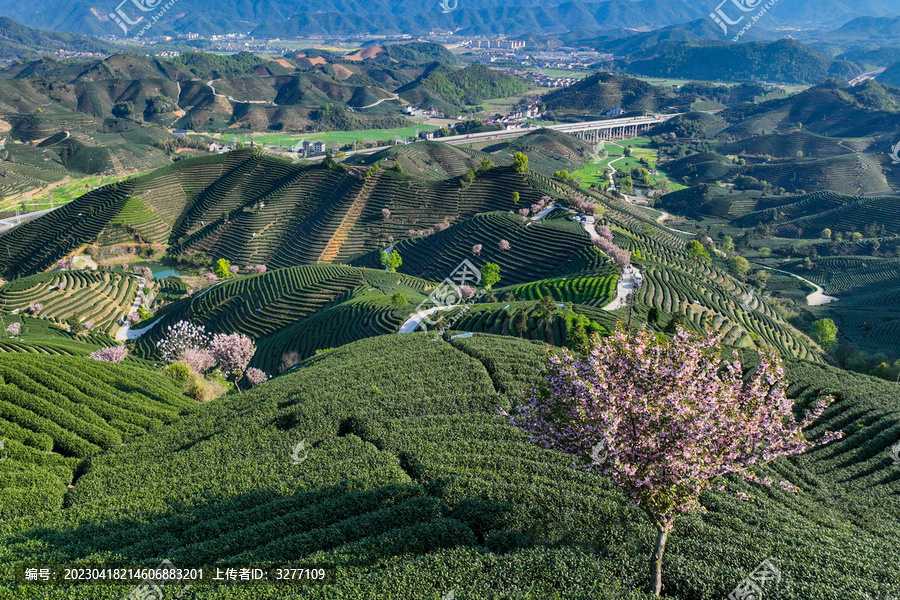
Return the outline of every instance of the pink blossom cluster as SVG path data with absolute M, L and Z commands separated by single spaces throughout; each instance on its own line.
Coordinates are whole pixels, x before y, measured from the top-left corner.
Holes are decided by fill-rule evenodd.
M 248 381 L 253 388 L 263 383 L 269 379 L 268 375 L 263 371 L 257 368 L 250 368 L 246 371 L 245 375 Z
M 389 219 L 391 215 L 391 211 L 387 208 L 383 208 L 381 211 L 382 217 L 385 219 Z
M 212 357 L 207 348 L 196 348 L 190 347 L 183 350 L 180 355 L 180 360 L 183 362 L 196 373 L 203 374 L 216 366 L 216 362 Z
M 229 267 L 229 271 L 232 275 L 236 275 L 240 272 L 240 267 L 236 265 L 233 265 Z
M 267 272 L 267 267 L 264 265 L 257 265 L 253 266 L 248 266 L 245 271 L 249 274 L 259 274 Z
M 596 210 L 596 205 L 581 198 L 577 197 L 570 197 L 569 200 L 571 206 L 581 212 L 587 215 L 593 215 Z
M 129 314 L 127 318 L 128 322 L 132 325 L 136 324 L 142 320 L 140 315 L 138 312 L 134 312 Z
M 623 268 L 631 264 L 631 253 L 616 246 L 614 242 L 602 236 L 593 239 L 591 243 L 602 252 L 611 258 L 618 266 Z
M 235 375 L 239 377 L 246 369 L 256 350 L 255 343 L 248 337 L 241 334 L 215 334 L 209 346 L 209 354 L 216 362 L 223 373 L 227 376 Z
M 98 361 L 114 363 L 119 363 L 123 362 L 127 355 L 127 348 L 123 345 L 118 346 L 102 348 L 94 352 L 90 356 L 91 359 Z
M 498 244 L 498 246 L 499 250 L 503 251 L 507 251 L 510 249 L 510 245 L 509 241 L 505 239 L 501 239 Z
M 430 235 L 435 232 L 433 228 L 428 229 L 418 230 L 412 229 L 408 229 L 407 233 L 409 237 L 425 237 Z
M 5 330 L 7 334 L 11 336 L 15 336 L 19 335 L 21 328 L 21 323 L 15 322 L 8 326 Z
M 480 255 L 483 248 L 482 244 L 474 244 L 472 248 L 472 253 L 477 256 Z
M 462 285 L 458 287 L 459 299 L 464 302 L 469 300 L 474 297 L 475 293 L 475 289 L 471 286 L 466 285 Z
M 218 276 L 214 273 L 210 272 L 205 275 L 206 282 L 213 283 L 219 280 Z
M 529 215 L 531 211 L 527 208 L 522 208 L 517 211 L 520 217 L 527 218 Z
M 543 372 L 544 383 L 518 411 L 512 422 L 529 433 L 531 441 L 583 458 L 587 469 L 595 467 L 621 487 L 657 524 L 670 524 L 679 513 L 701 508 L 698 497 L 718 478 L 731 473 L 756 482 L 771 484 L 771 479 L 759 479 L 753 470 L 781 456 L 801 453 L 811 447 L 801 431 L 833 402 L 833 398 L 822 399 L 799 423 L 795 420 L 780 357 L 759 352 L 760 365 L 746 377 L 736 354 L 732 362 L 722 360 L 720 341 L 717 336 L 694 336 L 679 328 L 671 340 L 662 340 L 644 330 L 632 335 L 620 330 L 605 338 L 594 335 L 589 353 L 579 357 L 562 348 L 557 355 L 548 351 L 548 364 Z M 778 484 L 785 490 L 796 491 L 795 485 L 786 482 Z
M 450 223 L 447 221 L 442 221 L 434 226 L 433 228 L 435 232 L 440 232 L 444 231 L 450 227 Z
M 27 307 L 27 312 L 33 315 L 37 315 L 45 306 L 41 303 L 32 303 Z

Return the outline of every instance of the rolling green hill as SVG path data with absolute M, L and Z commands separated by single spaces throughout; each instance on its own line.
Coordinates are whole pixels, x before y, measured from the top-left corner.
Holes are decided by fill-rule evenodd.
M 523 79 L 492 70 L 483 65 L 477 64 L 461 69 L 444 66 L 437 62 L 428 66 L 422 76 L 412 82 L 397 89 L 396 93 L 412 104 L 426 108 L 436 108 L 448 112 L 455 108 L 478 104 L 487 99 L 513 96 L 524 93 L 529 87 Z
M 756 42 L 737 44 L 684 44 L 649 59 L 635 61 L 628 64 L 629 72 L 645 76 L 682 78 L 721 81 L 771 81 L 783 83 L 815 84 L 828 77 L 833 77 L 846 81 L 862 73 L 855 64 L 835 60 L 793 40 L 784 39 L 770 43 Z
M 0 267 L 6 278 L 41 272 L 63 256 L 87 244 L 112 245 L 127 242 L 168 243 L 170 256 L 186 258 L 198 253 L 243 264 L 265 264 L 276 267 L 349 259 L 379 246 L 389 236 L 408 235 L 407 231 L 431 228 L 445 220 L 451 221 L 487 210 L 513 209 L 512 192 L 520 192 L 522 205 L 531 205 L 553 187 L 550 181 L 540 175 L 516 173 L 511 167 L 495 167 L 481 173 L 471 185 L 463 187 L 458 177 L 481 162 L 482 153 L 470 154 L 441 144 L 428 142 L 385 151 L 373 158 L 398 164 L 420 178 L 394 170 L 293 163 L 252 149 L 187 160 L 146 175 L 89 192 L 56 211 L 21 226 L 0 237 L 5 256 L 0 258 Z M 392 213 L 388 219 L 381 214 L 386 207 Z

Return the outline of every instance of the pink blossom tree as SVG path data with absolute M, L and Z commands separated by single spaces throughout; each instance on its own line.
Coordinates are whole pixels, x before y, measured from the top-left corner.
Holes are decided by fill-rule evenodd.
M 651 561 L 649 593 L 661 593 L 662 560 L 667 538 L 679 514 L 702 509 L 699 495 L 712 487 L 714 479 L 733 474 L 761 484 L 772 480 L 760 480 L 753 470 L 781 456 L 801 453 L 811 446 L 801 431 L 821 415 L 834 398 L 822 400 L 798 423 L 794 418 L 780 357 L 760 353 L 760 364 L 745 381 L 740 361 L 722 361 L 719 337 L 695 337 L 678 328 L 672 340 L 661 340 L 644 329 L 633 336 L 621 330 L 604 339 L 594 335 L 587 355 L 575 355 L 565 349 L 549 356 L 544 375 L 545 382 L 517 412 L 511 422 L 528 432 L 532 441 L 582 458 L 585 468 L 596 468 L 622 488 L 627 497 L 641 508 L 657 527 L 657 538 Z M 820 444 L 836 439 L 839 435 L 825 435 Z M 794 485 L 784 481 L 783 489 L 796 490 Z
M 6 333 L 10 336 L 14 337 L 19 335 L 21 328 L 21 323 L 15 322 L 6 327 Z
M 381 211 L 382 218 L 386 220 L 388 220 L 389 219 L 391 215 L 391 211 L 387 208 L 383 208 Z
M 29 313 L 32 315 L 37 316 L 44 307 L 43 303 L 33 303 L 28 306 L 27 311 Z
M 606 225 L 602 225 L 596 228 L 598 234 L 603 238 L 609 241 L 609 242 L 613 242 L 613 235 L 612 231 L 610 227 Z
M 434 231 L 439 232 L 444 231 L 450 227 L 450 223 L 449 222 L 445 220 L 437 224 L 433 227 Z
M 508 240 L 504 239 L 503 239 L 499 241 L 498 246 L 499 250 L 504 251 L 508 251 L 510 248 L 510 244 Z
M 138 323 L 142 320 L 140 314 L 137 312 L 133 312 L 128 315 L 127 320 L 131 325 L 137 324 Z
M 255 343 L 248 337 L 241 334 L 215 334 L 209 347 L 209 353 L 217 363 L 220 370 L 228 377 L 233 376 L 236 388 L 241 392 L 237 382 L 243 375 L 256 350 Z
M 264 265 L 257 265 L 253 266 L 248 266 L 245 271 L 249 274 L 259 274 L 267 272 L 267 267 Z
M 208 283 L 213 283 L 219 280 L 218 276 L 211 272 L 205 275 L 205 278 Z
M 202 348 L 189 347 L 180 352 L 179 360 L 185 364 L 194 371 L 199 374 L 203 374 L 216 366 L 216 362 L 212 357 L 208 349 Z
M 239 272 L 240 271 L 240 267 L 236 265 L 233 265 L 228 268 L 229 274 L 230 272 L 232 276 L 236 276 Z
M 531 210 L 527 208 L 523 208 L 518 210 L 518 213 L 520 217 L 528 217 L 530 214 Z
M 466 285 L 461 285 L 458 289 L 459 293 L 459 297 L 461 301 L 465 302 L 469 300 L 474 297 L 475 293 L 475 289 L 473 287 Z
M 473 255 L 480 256 L 481 252 L 483 248 L 482 244 L 477 244 L 473 245 L 472 250 Z
M 260 369 L 256 368 L 248 368 L 245 374 L 246 378 L 253 388 L 263 383 L 268 380 L 268 375 Z
M 114 363 L 119 363 L 123 362 L 127 355 L 127 348 L 123 345 L 118 346 L 102 348 L 94 352 L 90 356 L 91 359 L 98 361 Z

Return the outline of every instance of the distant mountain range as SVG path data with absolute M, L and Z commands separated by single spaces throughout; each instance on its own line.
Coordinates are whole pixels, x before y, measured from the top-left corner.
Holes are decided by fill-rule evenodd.
M 27 27 L 6 17 L 0 17 L 0 59 L 7 60 L 21 60 L 55 53 L 59 50 L 77 52 L 109 53 L 114 51 L 115 46 L 95 38 L 76 34 L 52 31 L 44 31 Z
M 180 0 L 161 15 L 153 28 L 154 35 L 189 31 L 204 34 L 231 32 L 251 32 L 256 36 L 331 35 L 370 33 L 382 35 L 404 33 L 419 35 L 435 30 L 451 30 L 465 34 L 557 34 L 580 29 L 595 30 L 656 28 L 703 19 L 716 9 L 716 1 L 674 0 L 606 0 L 598 2 L 565 2 L 549 3 L 530 0 L 514 3 L 507 0 L 460 0 L 457 8 L 445 13 L 437 0 L 428 3 L 384 0 L 329 0 L 313 3 L 296 0 L 223 0 L 213 3 L 197 0 Z M 119 4 L 114 0 L 95 2 L 51 0 L 23 3 L 10 0 L 0 0 L 0 13 L 33 27 L 95 35 L 123 35 L 123 30 L 109 15 L 120 7 L 133 22 L 140 16 L 148 20 L 164 8 L 161 0 L 143 0 L 142 5 L 151 8 L 141 11 L 133 3 Z M 850 3 L 839 0 L 794 0 L 773 6 L 759 28 L 789 28 L 795 30 L 838 27 L 858 17 L 899 17 L 900 7 L 895 0 L 860 0 Z M 135 25 L 127 34 L 131 37 L 142 25 Z

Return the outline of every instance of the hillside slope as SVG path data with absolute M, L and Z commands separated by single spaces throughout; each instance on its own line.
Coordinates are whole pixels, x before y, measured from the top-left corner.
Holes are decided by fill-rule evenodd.
M 95 457 L 62 510 L 3 521 L 0 534 L 7 559 L 1 567 L 5 578 L 18 564 L 45 559 L 104 561 L 107 550 L 128 562 L 155 566 L 165 557 L 176 565 L 325 564 L 330 575 L 323 587 L 277 591 L 280 598 L 380 597 L 387 600 L 446 595 L 498 599 L 527 593 L 546 598 L 640 599 L 651 527 L 641 513 L 603 476 L 570 469 L 571 458 L 533 445 L 496 413 L 536 383 L 535 370 L 544 358 L 540 344 L 481 335 L 447 344 L 413 334 L 362 341 L 305 362 L 297 371 L 253 391 L 202 407 L 192 416 Z M 811 405 L 819 392 L 837 393 L 838 401 L 807 434 L 816 439 L 825 429 L 845 429 L 849 436 L 822 449 L 775 462 L 761 473 L 800 486 L 800 494 L 734 481 L 700 499 L 709 512 L 682 518 L 670 538 L 665 569 L 666 596 L 679 599 L 725 597 L 766 556 L 792 582 L 784 600 L 819 600 L 849 594 L 887 594 L 899 592 L 896 483 L 888 452 L 900 427 L 895 395 L 890 384 L 824 367 L 792 362 L 787 367 L 798 409 Z M 44 598 L 104 599 L 122 596 L 118 586 L 41 587 Z M 248 599 L 277 589 L 265 585 L 212 590 L 208 594 Z M 10 593 L 31 594 L 29 587 L 18 585 Z M 737 491 L 753 497 L 749 502 L 736 499 Z

